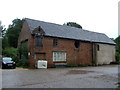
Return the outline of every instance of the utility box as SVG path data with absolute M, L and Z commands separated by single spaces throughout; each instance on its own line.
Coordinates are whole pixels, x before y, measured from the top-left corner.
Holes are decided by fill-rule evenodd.
M 47 61 L 43 60 L 38 60 L 37 64 L 37 68 L 40 69 L 41 68 L 45 68 L 46 70 L 47 66 Z

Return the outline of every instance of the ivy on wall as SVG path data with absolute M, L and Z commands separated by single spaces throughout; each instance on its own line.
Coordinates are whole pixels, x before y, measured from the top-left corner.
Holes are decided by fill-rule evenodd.
M 22 41 L 18 49 L 19 55 L 19 61 L 18 66 L 27 67 L 29 66 L 28 55 L 28 41 Z

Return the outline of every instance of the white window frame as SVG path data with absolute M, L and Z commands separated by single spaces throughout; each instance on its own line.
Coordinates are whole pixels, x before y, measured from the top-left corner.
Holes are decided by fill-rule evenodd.
M 53 61 L 58 62 L 62 61 L 66 61 L 66 52 L 60 51 L 57 51 L 53 52 Z

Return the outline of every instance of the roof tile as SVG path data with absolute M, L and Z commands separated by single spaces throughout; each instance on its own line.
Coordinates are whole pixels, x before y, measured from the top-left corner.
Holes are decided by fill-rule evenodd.
M 60 25 L 46 22 L 42 21 L 35 20 L 26 18 L 25 20 L 26 20 L 28 24 L 31 31 L 32 34 L 32 32 L 36 27 L 40 26 L 44 31 L 46 36 L 50 36 L 64 38 L 72 39 L 81 40 L 93 42 L 98 42 L 102 43 L 115 44 L 109 37 L 102 33 L 93 32 L 91 31 L 85 30 L 78 28 L 73 27 L 64 25 Z

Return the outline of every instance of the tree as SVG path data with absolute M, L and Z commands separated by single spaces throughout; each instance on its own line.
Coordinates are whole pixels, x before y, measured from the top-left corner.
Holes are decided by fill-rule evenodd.
M 119 36 L 115 39 L 116 47 L 116 51 L 120 53 L 120 36 Z
M 1 20 L 0 23 L 0 38 L 2 35 L 2 30 L 3 28 L 1 24 Z
M 2 30 L 3 28 L 1 24 L 1 20 L 0 23 L 0 57 L 2 57 L 2 53 L 1 55 L 2 51 L 2 46 L 1 48 L 2 44 L 1 46 L 2 38 Z
M 18 52 L 17 48 L 11 48 L 13 47 L 9 48 L 5 48 L 2 53 L 3 55 L 7 57 L 11 57 L 13 60 L 14 61 L 18 62 L 17 61 L 17 56 Z
M 65 25 L 73 27 L 81 28 L 82 30 L 82 26 L 78 24 L 75 22 L 69 22 L 62 24 Z
M 3 27 L 1 20 L 0 23 L 0 44 L 3 44 L 1 45 L 0 46 L 3 46 L 0 48 L 5 49 L 3 48 L 8 47 L 7 39 L 5 35 L 6 29 L 5 27 L 4 29 L 4 25 Z
M 116 62 L 117 60 L 120 64 L 120 35 L 114 40 L 116 44 Z
M 8 38 L 6 35 L 4 37 L 3 35 L 2 42 L 2 49 L 8 48 L 9 47 Z
M 24 21 L 19 19 L 15 19 L 12 21 L 12 25 L 8 25 L 10 26 L 8 27 L 6 35 L 8 39 L 9 46 L 12 47 L 16 48 L 17 46 L 19 34 L 21 30 L 23 22 Z
M 2 41 L 2 52 L 3 56 L 7 56 L 12 57 L 13 60 L 17 62 L 18 60 L 18 48 L 17 50 L 18 37 L 22 27 L 23 22 L 24 21 L 19 19 L 15 19 L 13 20 L 11 25 L 9 25 L 8 29 L 4 29 L 6 30 L 3 36 Z M 2 30 L 4 30 L 3 28 Z
M 4 25 L 3 27 L 1 20 L 0 23 L 0 37 L 3 37 L 5 33 L 6 28 L 4 28 Z

